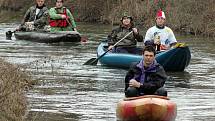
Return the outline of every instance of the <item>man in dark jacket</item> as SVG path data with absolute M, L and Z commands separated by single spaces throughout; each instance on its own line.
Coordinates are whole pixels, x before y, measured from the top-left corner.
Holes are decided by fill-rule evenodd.
M 152 46 L 146 46 L 143 51 L 143 58 L 145 58 L 141 60 L 140 63 L 133 65 L 129 70 L 125 78 L 125 93 L 126 97 L 130 97 L 146 95 L 151 95 L 155 94 L 158 95 L 167 96 L 167 92 L 163 87 L 167 78 L 167 76 L 163 68 L 160 64 L 156 62 L 155 57 L 156 52 L 154 47 Z
M 107 49 L 112 49 L 112 52 L 119 53 L 131 53 L 136 54 L 138 53 L 137 50 L 136 46 L 137 42 L 142 42 L 143 40 L 143 36 L 139 34 L 138 29 L 134 27 L 133 22 L 133 18 L 130 16 L 124 15 L 121 19 L 121 25 L 117 28 L 112 30 L 112 32 L 108 37 L 108 42 L 109 48 Z M 123 40 L 114 48 L 113 49 L 113 45 L 127 35 L 127 34 L 132 31 L 134 32 L 128 36 Z

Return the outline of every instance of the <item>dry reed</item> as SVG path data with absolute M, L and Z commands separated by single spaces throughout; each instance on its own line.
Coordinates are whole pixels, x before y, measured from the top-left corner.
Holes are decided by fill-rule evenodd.
M 30 77 L 19 67 L 14 65 L 7 62 L 2 59 L 0 59 L 0 121 L 21 121 L 23 120 L 26 113 L 27 105 L 26 97 L 25 92 L 26 92 L 26 88 L 29 87 Z

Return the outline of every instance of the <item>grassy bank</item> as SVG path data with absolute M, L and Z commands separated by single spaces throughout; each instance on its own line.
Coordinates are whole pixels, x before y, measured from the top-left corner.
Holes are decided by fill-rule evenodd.
M 14 65 L 7 62 L 2 59 L 0 59 L 0 121 L 22 121 L 24 118 L 26 114 L 27 104 L 25 93 L 27 89 L 30 85 L 30 77 L 19 67 Z

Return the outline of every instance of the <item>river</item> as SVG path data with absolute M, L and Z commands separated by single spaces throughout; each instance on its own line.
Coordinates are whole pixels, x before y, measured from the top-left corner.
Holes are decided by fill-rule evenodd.
M 126 70 L 104 67 L 99 64 L 96 66 L 83 65 L 87 60 L 96 56 L 96 49 L 100 41 L 105 38 L 112 28 L 112 26 L 104 25 L 79 23 L 79 29 L 82 34 L 88 37 L 88 41 L 86 43 L 66 44 L 62 43 L 56 44 L 37 43 L 24 41 L 16 41 L 14 37 L 10 40 L 5 40 L 5 32 L 17 26 L 16 24 L 0 24 L 0 56 L 10 62 L 15 64 L 24 65 L 29 72 L 31 72 L 33 78 L 39 82 L 26 95 L 29 103 L 28 106 L 29 113 L 26 120 L 33 121 L 116 121 L 116 104 L 124 98 L 124 85 L 123 80 L 126 73 Z M 215 41 L 213 38 L 207 38 L 181 35 L 177 35 L 178 42 L 185 42 L 190 47 L 192 59 L 189 66 L 186 68 L 184 72 L 168 72 L 167 74 L 173 78 L 165 84 L 168 91 L 168 95 L 171 100 L 177 104 L 177 116 L 176 121 L 215 121 L 215 105 L 214 101 L 215 97 L 215 47 L 214 49 Z

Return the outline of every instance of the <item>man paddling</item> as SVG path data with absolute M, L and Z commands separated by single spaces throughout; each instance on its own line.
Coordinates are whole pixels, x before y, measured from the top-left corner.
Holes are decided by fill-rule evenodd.
M 139 53 L 136 47 L 137 41 L 142 43 L 143 39 L 142 35 L 140 35 L 137 29 L 138 28 L 135 28 L 133 23 L 133 19 L 132 17 L 125 14 L 120 20 L 121 22 L 120 26 L 113 30 L 112 31 L 110 35 L 108 35 L 108 41 L 109 49 L 112 49 L 112 52 L 119 53 L 126 53 L 139 54 Z M 119 43 L 113 49 L 113 45 L 116 43 L 131 31 L 133 31 L 133 33 L 128 36 Z
M 155 56 L 156 52 L 154 47 L 152 46 L 146 46 L 143 51 L 142 53 L 143 55 L 143 59 L 137 64 L 132 65 L 125 77 L 125 93 L 126 97 L 132 97 L 146 95 L 152 95 L 154 94 L 163 96 L 167 96 L 167 92 L 163 87 L 167 78 L 167 76 L 162 66 L 155 60 Z

